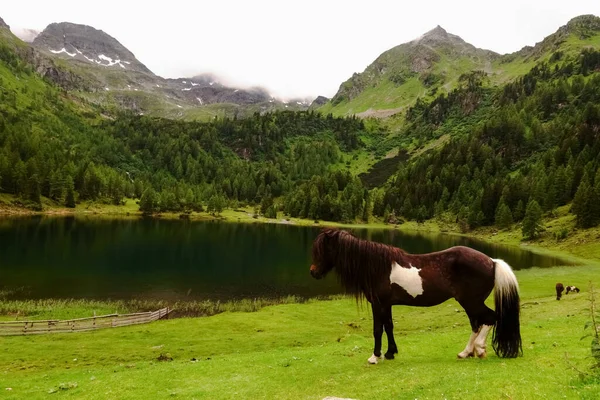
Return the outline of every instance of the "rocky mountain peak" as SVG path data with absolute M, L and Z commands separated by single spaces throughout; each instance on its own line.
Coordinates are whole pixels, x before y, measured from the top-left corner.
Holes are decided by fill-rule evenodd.
M 443 28 L 439 25 L 438 24 L 435 28 L 425 33 L 423 36 L 424 37 L 432 39 L 447 39 L 448 37 L 448 32 Z
M 437 46 L 449 44 L 462 46 L 466 44 L 464 40 L 458 36 L 449 33 L 443 28 L 439 24 L 435 28 L 427 32 L 411 42 L 411 44 L 416 45 L 423 45 L 435 47 Z
M 591 36 L 600 32 L 600 17 L 593 15 L 581 15 L 571 19 L 564 27 L 559 28 L 558 33 L 559 33 L 563 30 L 576 35 L 582 38 Z
M 33 46 L 44 52 L 68 59 L 72 59 L 106 68 L 115 68 L 152 74 L 148 68 L 136 59 L 132 53 L 113 37 L 102 31 L 89 26 L 65 22 L 51 24 L 32 41 Z
M 319 96 L 316 97 L 311 104 L 311 107 L 317 107 L 326 104 L 330 99 L 324 96 L 319 95 Z
M 3 28 L 10 29 L 9 25 L 6 24 L 4 20 L 0 17 L 0 28 Z

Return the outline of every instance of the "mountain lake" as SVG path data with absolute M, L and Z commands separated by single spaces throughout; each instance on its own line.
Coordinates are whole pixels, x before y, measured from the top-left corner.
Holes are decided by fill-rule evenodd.
M 309 275 L 312 242 L 322 228 L 276 224 L 245 224 L 152 219 L 107 219 L 88 217 L 25 217 L 0 219 L 0 291 L 10 291 L 18 298 L 150 299 L 179 300 L 225 300 L 256 297 L 269 298 L 291 295 L 306 297 L 335 294 L 343 292 L 332 274 L 318 282 Z M 440 250 L 456 245 L 465 245 L 479 250 L 494 258 L 505 259 L 515 270 L 532 267 L 549 267 L 569 264 L 563 260 L 531 252 L 517 247 L 498 246 L 460 236 L 377 229 L 351 229 L 359 237 L 397 246 L 412 254 Z

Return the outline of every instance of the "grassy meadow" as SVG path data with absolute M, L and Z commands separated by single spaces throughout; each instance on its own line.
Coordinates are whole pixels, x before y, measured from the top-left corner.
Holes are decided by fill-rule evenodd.
M 331 396 L 365 399 L 455 399 L 474 398 L 485 399 L 572 398 L 595 399 L 600 396 L 600 378 L 583 377 L 591 365 L 590 339 L 579 340 L 585 334 L 584 326 L 589 319 L 589 281 L 600 287 L 600 264 L 517 271 L 522 297 L 522 331 L 524 356 L 516 359 L 500 359 L 490 349 L 487 359 L 456 360 L 456 354 L 463 349 L 469 335 L 469 324 L 464 312 L 454 300 L 432 308 L 394 307 L 396 337 L 400 351 L 395 360 L 369 365 L 366 360 L 372 353 L 371 318 L 369 308 L 350 299 L 312 300 L 302 304 L 286 304 L 264 307 L 255 312 L 224 312 L 210 317 L 167 320 L 145 325 L 84 333 L 0 338 L 0 394 L 5 399 L 39 399 L 56 397 L 82 399 L 149 399 L 174 398 L 197 399 L 261 398 L 270 399 L 320 399 Z M 554 286 L 557 281 L 580 286 L 582 293 L 565 295 L 561 301 L 555 301 Z M 85 307 L 58 302 L 54 311 L 66 317 L 65 310 L 77 306 L 82 313 L 96 309 L 111 310 L 111 305 L 93 304 Z

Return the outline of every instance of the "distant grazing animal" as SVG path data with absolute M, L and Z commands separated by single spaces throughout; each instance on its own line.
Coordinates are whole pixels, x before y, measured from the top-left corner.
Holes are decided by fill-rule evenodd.
M 385 329 L 389 345 L 384 357 L 391 360 L 398 351 L 393 332 L 392 305 L 403 305 L 427 307 L 437 305 L 453 297 L 465 310 L 469 318 L 472 332 L 465 349 L 458 354 L 459 359 L 477 356 L 482 358 L 486 356 L 486 341 L 489 331 L 494 327 L 492 346 L 498 356 L 505 358 L 514 358 L 522 353 L 519 316 L 520 304 L 517 279 L 508 264 L 501 260 L 495 260 L 482 253 L 467 247 L 459 246 L 428 254 L 409 254 L 398 248 L 370 241 L 358 239 L 346 231 L 334 229 L 325 229 L 314 239 L 310 272 L 315 279 L 320 279 L 333 269 L 346 292 L 354 295 L 357 301 L 364 297 L 371 303 L 373 318 L 374 351 L 368 362 L 375 365 L 381 358 L 382 336 Z M 485 305 L 485 301 L 494 288 L 495 312 Z
M 566 289 L 566 294 L 570 294 L 568 293 L 573 292 L 579 293 L 580 291 L 580 289 L 575 286 L 567 286 Z
M 562 292 L 564 291 L 564 287 L 562 283 L 557 283 L 556 286 L 556 299 L 559 300 L 560 300 L 562 296 Z

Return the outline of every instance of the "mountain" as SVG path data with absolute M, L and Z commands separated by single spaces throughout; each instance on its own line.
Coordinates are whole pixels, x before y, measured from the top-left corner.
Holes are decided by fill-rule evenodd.
M 328 104 L 323 108 L 323 112 L 333 112 L 337 114 L 356 114 L 384 110 L 387 115 L 394 114 L 415 101 L 417 97 L 433 96 L 441 89 L 447 91 L 454 87 L 461 74 L 476 69 L 490 71 L 491 63 L 500 56 L 492 51 L 476 48 L 459 37 L 438 26 L 415 39 L 393 48 L 383 53 L 361 73 L 356 73 L 341 85 L 338 91 Z
M 573 45 L 579 49 L 581 42 L 592 38 L 600 33 L 600 18 L 593 15 L 583 15 L 571 19 L 566 25 L 562 26 L 554 33 L 548 36 L 538 43 L 533 46 L 527 46 L 513 54 L 527 58 L 538 58 L 545 53 L 552 52 Z
M 305 109 L 309 106 L 303 102 L 290 104 L 274 99 L 264 88 L 236 88 L 220 83 L 218 78 L 211 74 L 200 75 L 189 78 L 166 79 L 156 75 L 140 61 L 136 58 L 134 54 L 113 37 L 102 31 L 89 26 L 64 22 L 51 24 L 33 39 L 32 45 L 39 53 L 54 60 L 63 72 L 80 78 L 78 86 L 64 85 L 64 79 L 53 80 L 60 86 L 93 103 L 98 104 L 110 109 L 127 109 L 137 113 L 171 118 L 188 119 L 210 119 L 216 116 L 239 116 L 250 115 L 255 112 L 265 112 L 277 109 Z
M 485 71 L 491 85 L 501 85 L 527 73 L 537 62 L 556 57 L 577 55 L 586 45 L 597 48 L 600 44 L 600 18 L 593 15 L 583 15 L 574 18 L 541 42 L 510 54 L 500 55 L 492 51 L 476 48 L 459 37 L 448 32 L 439 26 L 412 41 L 397 46 L 383 53 L 361 73 L 357 73 L 341 84 L 338 91 L 331 101 L 319 108 L 323 112 L 344 115 L 356 114 L 360 116 L 386 117 L 402 112 L 415 103 L 418 98 L 431 100 L 441 92 L 448 93 L 458 86 L 460 75 L 477 70 Z
M 443 92 L 434 97 L 418 99 L 407 107 L 401 118 L 392 118 L 385 123 L 394 129 L 394 133 L 370 145 L 372 151 L 380 157 L 361 178 L 368 187 L 379 187 L 389 181 L 402 165 L 432 165 L 431 161 L 423 161 L 425 154 L 436 153 L 437 148 L 447 153 L 449 147 L 473 132 L 477 134 L 469 139 L 474 147 L 476 142 L 486 143 L 492 138 L 496 141 L 493 152 L 502 154 L 504 165 L 512 167 L 530 156 L 539 157 L 542 148 L 550 149 L 559 142 L 554 132 L 561 132 L 560 140 L 579 140 L 577 151 L 584 147 L 583 137 L 590 147 L 597 139 L 600 97 L 596 95 L 600 82 L 600 17 L 585 15 L 573 19 L 536 45 L 526 47 L 514 53 L 494 58 L 489 72 L 474 71 L 464 74 L 457 87 L 447 93 Z M 569 128 L 567 120 L 578 114 L 585 114 L 583 126 Z M 410 177 L 410 186 L 422 189 L 413 172 L 405 172 L 403 179 Z M 515 110 L 528 110 L 529 117 L 522 121 L 514 115 Z M 535 132 L 535 141 L 524 137 L 527 130 Z M 491 221 L 494 208 L 485 210 L 487 222 Z M 568 147 L 564 145 L 557 146 L 564 152 Z M 558 128 L 555 124 L 558 120 L 564 128 Z M 501 192 L 502 184 L 494 189 Z M 443 160 L 438 165 L 453 161 Z M 542 141 L 546 147 L 538 147 Z M 426 176 L 436 177 L 428 172 Z M 596 181 L 600 184 L 600 174 Z M 565 158 L 557 157 L 562 162 Z
M 318 97 L 314 99 L 310 106 L 312 108 L 318 107 L 327 103 L 330 99 L 324 96 L 319 95 Z
M 10 30 L 10 28 L 0 16 L 0 28 L 5 28 Z
M 65 58 L 93 64 L 107 68 L 119 68 L 153 75 L 151 71 L 137 59 L 131 52 L 115 39 L 102 31 L 89 26 L 64 22 L 51 24 L 33 40 L 32 45 L 44 52 Z

